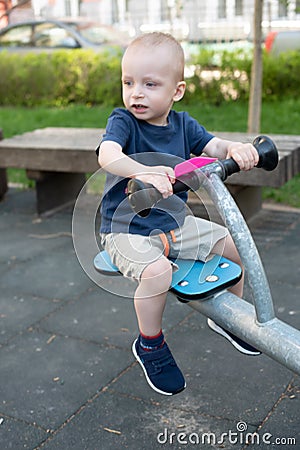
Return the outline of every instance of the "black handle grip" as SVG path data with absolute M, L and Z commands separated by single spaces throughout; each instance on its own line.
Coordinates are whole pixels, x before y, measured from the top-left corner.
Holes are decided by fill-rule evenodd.
M 225 179 L 231 175 L 240 171 L 240 167 L 239 166 L 235 161 L 234 159 L 230 158 L 228 159 L 219 161 L 219 162 L 222 166 L 224 170 L 224 174 L 222 178 L 223 181 L 225 181 Z
M 253 145 L 257 150 L 259 157 L 259 161 L 256 167 L 258 168 L 262 168 L 267 171 L 271 171 L 275 169 L 278 163 L 278 152 L 276 147 L 273 141 L 267 136 L 262 135 L 254 138 Z M 238 164 L 231 158 L 230 159 L 219 161 L 222 166 L 224 170 L 225 174 L 223 181 L 229 176 L 240 171 Z
M 133 210 L 142 217 L 147 217 L 151 209 L 157 202 L 163 198 L 161 193 L 151 184 L 145 183 L 137 179 L 132 179 L 128 182 L 127 189 L 127 193 L 129 202 Z M 259 161 L 256 167 L 269 171 L 274 170 L 278 163 L 278 151 L 273 141 L 268 136 L 260 135 L 252 142 L 259 155 Z M 200 179 L 196 171 L 202 169 L 195 169 L 197 170 L 183 175 L 173 183 L 173 193 L 177 193 L 187 191 L 191 189 L 195 191 L 200 187 Z M 228 176 L 240 171 L 238 164 L 231 158 L 226 160 L 218 161 L 217 165 L 222 167 L 222 180 L 225 181 Z
M 162 194 L 151 184 L 147 183 L 144 183 L 140 180 L 136 179 L 132 179 L 128 182 L 127 189 L 127 193 L 129 202 L 132 208 L 136 213 L 142 217 L 147 217 L 149 214 L 152 207 L 159 201 L 163 198 Z M 191 173 L 184 174 L 174 182 L 173 187 L 173 194 L 188 191 L 189 189 L 196 190 L 200 187 L 200 183 L 198 175 L 194 172 L 189 172 Z
M 253 142 L 253 146 L 257 149 L 259 156 L 259 161 L 256 167 L 258 168 L 262 168 L 267 171 L 272 171 L 277 167 L 279 159 L 278 152 L 275 144 L 272 139 L 267 136 L 262 135 L 255 138 Z
M 129 202 L 134 212 L 142 217 L 146 217 L 150 214 L 151 209 L 158 201 L 162 199 L 162 195 L 153 185 L 148 183 L 144 183 L 140 180 L 136 179 L 132 179 L 128 182 L 127 189 L 127 194 Z

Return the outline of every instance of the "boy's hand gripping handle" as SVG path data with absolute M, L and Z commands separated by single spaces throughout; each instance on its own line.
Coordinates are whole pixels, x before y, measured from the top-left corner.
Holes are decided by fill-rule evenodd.
M 158 201 L 162 199 L 162 195 L 152 184 L 144 183 L 137 179 L 132 179 L 128 182 L 127 189 L 127 193 L 129 202 L 133 210 L 142 217 L 147 217 L 151 209 Z M 261 135 L 254 139 L 253 144 L 259 155 L 259 161 L 256 167 L 269 171 L 274 170 L 278 163 L 278 152 L 274 143 L 269 137 Z M 196 170 L 182 175 L 177 179 L 173 185 L 173 194 L 186 191 L 190 189 L 196 191 L 200 186 L 201 182 L 197 172 L 202 170 L 197 168 Z M 238 164 L 231 158 L 224 160 L 220 160 L 212 164 L 205 166 L 206 171 L 211 165 L 212 170 L 208 170 L 208 173 L 217 173 L 224 182 L 228 176 L 240 171 Z
M 257 150 L 259 157 L 259 161 L 256 167 L 258 168 L 262 168 L 267 171 L 271 171 L 275 169 L 278 163 L 278 152 L 276 147 L 273 141 L 267 136 L 262 135 L 254 138 L 253 145 Z M 218 162 L 223 166 L 225 172 L 224 174 L 225 178 L 221 177 L 224 182 L 227 178 L 227 177 L 235 173 L 241 171 L 238 165 L 232 158 L 224 160 Z
M 157 202 L 163 198 L 161 193 L 150 183 L 145 183 L 137 179 L 132 179 L 128 182 L 127 189 L 127 194 L 129 202 L 131 206 L 135 213 L 142 217 L 147 217 L 149 214 L 151 209 Z M 188 191 L 189 189 L 196 190 L 200 187 L 200 183 L 198 175 L 194 171 L 180 176 L 173 185 L 173 193 L 176 193 Z

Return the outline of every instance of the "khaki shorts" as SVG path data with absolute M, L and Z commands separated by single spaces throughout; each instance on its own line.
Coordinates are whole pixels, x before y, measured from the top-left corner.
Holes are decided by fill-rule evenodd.
M 203 219 L 188 215 L 182 227 L 178 228 L 171 232 L 164 233 L 164 239 L 157 234 L 153 236 L 145 236 L 134 234 L 117 233 L 101 234 L 101 241 L 104 248 L 108 253 L 112 261 L 119 269 L 122 274 L 127 277 L 139 280 L 144 269 L 150 264 L 161 258 L 166 258 L 166 249 L 168 252 L 168 256 L 175 259 L 173 266 L 176 271 L 176 258 L 206 261 L 209 257 L 213 248 L 218 241 L 224 238 L 228 235 L 228 231 L 225 227 Z

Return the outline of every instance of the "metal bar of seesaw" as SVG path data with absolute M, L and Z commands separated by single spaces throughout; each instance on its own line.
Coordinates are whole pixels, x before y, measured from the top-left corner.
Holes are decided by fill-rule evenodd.
M 223 327 L 255 347 L 270 357 L 294 372 L 300 375 L 300 332 L 289 325 L 276 318 L 265 323 L 258 323 L 256 320 L 254 306 L 242 299 L 227 291 L 221 293 L 204 301 L 190 301 L 187 305 L 210 318 Z
M 206 177 L 202 180 L 202 186 L 207 191 L 230 233 L 235 243 L 241 258 L 244 267 L 246 271 L 253 298 L 258 323 L 264 323 L 274 319 L 275 315 L 272 298 L 269 286 L 259 254 L 249 229 L 240 211 L 231 195 L 217 174 L 213 173 Z

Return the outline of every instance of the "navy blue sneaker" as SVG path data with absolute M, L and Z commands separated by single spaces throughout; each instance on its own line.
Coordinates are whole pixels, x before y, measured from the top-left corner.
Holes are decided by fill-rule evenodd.
M 262 354 L 261 353 L 261 352 L 249 344 L 239 338 L 230 332 L 224 329 L 220 326 L 210 319 L 208 317 L 207 322 L 208 326 L 214 331 L 224 337 L 238 350 L 242 353 L 245 354 L 254 356 Z
M 134 341 L 132 347 L 132 351 L 135 357 L 143 369 L 148 384 L 157 392 L 164 395 L 174 395 L 184 390 L 186 386 L 185 380 L 172 355 L 166 343 L 164 343 L 162 347 L 151 351 L 147 351 L 142 348 L 140 344 L 140 337 Z

